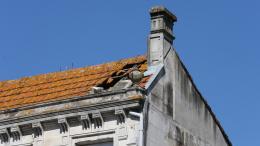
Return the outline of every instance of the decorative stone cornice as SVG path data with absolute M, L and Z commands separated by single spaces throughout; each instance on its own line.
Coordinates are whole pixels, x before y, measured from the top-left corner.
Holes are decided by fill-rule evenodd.
M 62 133 L 66 133 L 68 130 L 68 123 L 66 118 L 60 118 L 59 117 L 58 122 L 60 128 L 60 132 Z
M 20 140 L 20 138 L 22 135 L 21 131 L 20 130 L 19 126 L 14 126 L 10 128 L 10 135 L 13 139 L 15 141 Z
M 31 116 L 22 117 L 18 118 L 11 118 L 4 120 L 0 121 L 0 129 L 3 128 L 11 127 L 12 125 L 17 123 L 20 125 L 29 124 L 33 123 L 37 121 L 45 121 L 57 119 L 57 117 L 61 115 L 65 117 L 72 117 L 79 116 L 86 113 L 86 112 L 91 113 L 98 110 L 98 111 L 102 112 L 107 111 L 114 111 L 116 107 L 129 108 L 139 107 L 140 105 L 139 99 L 136 100 L 130 99 L 129 100 L 119 101 L 111 103 L 106 103 L 92 106 L 80 107 L 73 109 L 66 110 L 55 112 L 48 113 L 44 114 L 39 114 Z
M 0 114 L 0 139 L 2 143 L 10 142 L 10 139 L 17 140 L 21 138 L 23 131 L 24 127 L 28 127 L 28 125 L 32 125 L 28 131 L 31 131 L 32 136 L 35 138 L 42 137 L 44 130 L 48 130 L 48 126 L 51 122 L 54 125 L 59 125 L 60 133 L 67 133 L 69 129 L 69 125 L 70 119 L 78 119 L 78 122 L 81 122 L 83 130 L 88 130 L 89 132 L 98 131 L 105 128 L 104 125 L 104 116 L 114 116 L 115 119 L 118 119 L 118 123 L 122 123 L 125 122 L 126 116 L 124 109 L 140 108 L 141 104 L 140 100 L 144 99 L 144 93 L 139 90 L 129 89 L 131 90 L 119 91 L 115 91 L 108 94 L 102 93 L 102 97 L 98 97 L 94 95 L 95 97 L 88 99 L 85 98 L 74 102 L 62 103 L 58 106 L 62 106 L 64 107 L 57 110 L 55 105 L 51 105 L 44 107 L 37 107 L 37 109 L 26 109 L 12 113 Z M 48 112 L 45 111 L 48 110 Z
M 125 123 L 126 117 L 126 115 L 124 109 L 120 108 L 116 108 L 118 109 L 115 109 L 115 114 L 117 118 L 117 123 L 120 124 Z
M 5 129 L 0 129 L 0 137 L 1 143 L 5 143 L 9 141 L 9 136 L 10 138 L 7 128 L 3 128 Z
M 85 114 L 80 116 L 80 118 L 82 125 L 82 129 L 86 129 L 84 130 L 89 129 L 91 128 L 91 120 L 88 114 L 87 113 Z
M 127 89 L 111 90 L 113 91 L 106 90 L 105 92 L 97 93 L 99 94 L 94 93 L 85 95 L 86 96 L 76 96 L 72 98 L 56 101 L 51 101 L 43 103 L 39 103 L 39 104 L 25 106 L 17 108 L 10 110 L 6 110 L 0 111 L 0 114 L 5 114 L 17 112 L 25 110 L 38 108 L 43 107 L 60 104 L 69 103 L 82 100 L 89 99 L 98 98 L 102 98 L 107 96 L 122 95 L 122 94 L 127 95 L 135 93 L 139 94 L 139 93 L 143 94 L 145 92 L 144 89 L 143 89 L 139 87 L 132 87 Z M 134 92 L 133 93 L 129 93 L 132 92 Z
M 42 126 L 40 122 L 34 122 L 36 123 L 32 123 L 32 127 L 33 133 L 35 138 L 41 136 L 43 131 L 43 130 Z
M 104 124 L 104 121 L 102 116 L 100 112 L 98 111 L 96 111 L 92 113 L 92 117 L 94 125 L 95 130 L 97 128 L 102 128 Z
M 17 123 L 20 125 L 14 125 L 16 126 L 9 125 L 2 127 L 0 127 L 0 139 L 2 143 L 6 143 L 10 140 L 10 136 L 14 141 L 21 139 L 22 133 L 20 129 L 21 126 L 31 124 L 32 135 L 36 138 L 42 136 L 43 134 L 44 128 L 43 130 L 44 125 L 42 125 L 48 121 L 56 122 L 54 121 L 56 121 L 59 126 L 60 132 L 61 134 L 64 133 L 68 132 L 70 126 L 68 120 L 72 117 L 78 117 L 82 125 L 82 129 L 85 130 L 93 130 L 97 129 L 104 128 L 104 118 L 102 114 L 102 111 L 104 115 L 109 114 L 109 116 L 114 113 L 114 118 L 119 122 L 117 123 L 121 125 L 119 126 L 123 126 L 122 124 L 126 122 L 126 118 L 127 116 L 124 109 L 128 107 L 126 106 L 116 106 L 118 107 L 103 108 L 103 109 L 88 111 L 81 112 L 61 115 L 53 117 L 54 119 L 51 118 L 51 117 L 44 119 L 32 121 L 29 124 L 27 120 L 27 123 Z M 133 107 L 133 104 L 132 106 L 129 107 Z

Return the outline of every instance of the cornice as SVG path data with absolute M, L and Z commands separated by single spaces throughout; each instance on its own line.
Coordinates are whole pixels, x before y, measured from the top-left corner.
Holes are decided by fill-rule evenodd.
M 2 115 L 6 115 L 7 116 L 3 116 L 0 120 L 0 126 L 3 127 L 1 126 L 7 127 L 14 124 L 22 124 L 34 122 L 39 121 L 43 121 L 57 118 L 57 116 L 62 116 L 66 117 L 70 116 L 77 116 L 85 112 L 98 110 L 99 111 L 108 111 L 115 110 L 116 107 L 127 108 L 131 108 L 140 106 L 140 102 L 144 97 L 144 90 L 137 87 L 133 88 L 131 88 L 123 90 L 112 91 L 102 92 L 104 93 L 92 94 L 88 95 L 79 97 L 74 97 L 70 99 L 59 101 L 47 103 L 43 103 L 38 105 L 29 106 L 20 108 L 13 112 L 6 113 L 2 113 Z M 100 103 L 96 103 L 83 105 L 85 104 L 80 105 L 77 103 L 82 102 L 86 102 L 89 100 L 93 100 L 103 98 L 105 98 L 108 97 L 109 101 L 104 102 Z M 42 108 L 48 109 L 48 106 L 55 106 L 58 105 L 62 105 L 61 109 L 55 111 L 51 111 L 46 113 L 42 112 Z M 37 110 L 39 109 L 38 113 L 35 112 L 34 114 L 21 116 L 13 116 L 16 115 L 23 115 L 21 113 L 27 110 L 31 112 L 31 110 Z M 65 104 L 67 103 L 68 104 L 73 102 L 75 102 L 75 104 L 73 108 L 67 108 Z M 109 100 L 114 98 L 116 96 L 115 100 Z

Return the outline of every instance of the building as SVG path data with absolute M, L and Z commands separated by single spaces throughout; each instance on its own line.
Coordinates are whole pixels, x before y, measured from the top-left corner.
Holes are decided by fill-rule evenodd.
M 147 56 L 139 56 L 114 62 L 93 66 L 40 75 L 13 80 L 0 82 L 0 138 L 1 142 L 0 146 L 118 146 L 230 146 L 232 145 L 216 117 L 209 106 L 196 87 L 190 75 L 180 59 L 172 45 L 174 38 L 173 31 L 173 23 L 178 20 L 170 11 L 163 7 L 154 7 L 150 10 L 151 20 L 151 29 L 149 37 Z

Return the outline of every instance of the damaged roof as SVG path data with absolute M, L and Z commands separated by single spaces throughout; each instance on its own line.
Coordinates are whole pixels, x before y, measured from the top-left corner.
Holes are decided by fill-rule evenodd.
M 137 57 L 125 59 L 114 62 L 107 63 L 94 66 L 91 66 L 68 70 L 64 71 L 45 74 L 29 77 L 22 78 L 17 80 L 12 80 L 4 81 L 0 82 L 0 110 L 8 110 L 17 108 L 25 106 L 37 104 L 52 101 L 56 101 L 70 98 L 78 96 L 83 96 L 89 94 L 93 87 L 103 87 L 104 89 L 108 89 L 121 79 L 127 76 L 133 69 L 137 69 L 142 72 L 145 72 L 147 69 L 147 60 L 145 56 L 137 56 Z M 144 77 L 137 85 L 144 88 L 145 84 L 148 80 L 148 77 Z

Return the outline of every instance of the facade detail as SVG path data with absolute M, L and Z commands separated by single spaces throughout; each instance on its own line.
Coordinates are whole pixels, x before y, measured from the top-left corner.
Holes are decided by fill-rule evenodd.
M 173 23 L 177 21 L 177 17 L 164 7 L 152 7 L 150 11 L 151 21 L 151 29 L 148 38 L 148 43 L 147 56 L 139 56 L 135 57 L 93 66 L 85 67 L 58 72 L 22 78 L 17 80 L 4 81 L 0 82 L 0 146 L 232 146 L 224 130 L 206 101 L 200 93 L 172 45 L 175 38 L 173 31 Z
M 36 138 L 40 136 L 42 136 L 43 130 L 43 129 L 40 122 L 35 122 L 37 123 L 32 123 L 32 125 L 33 137 Z
M 117 122 L 118 124 L 122 124 L 125 123 L 126 117 L 126 115 L 123 109 L 116 109 L 115 112 L 115 114 L 117 118 Z
M 5 143 L 9 141 L 9 135 L 7 129 L 1 129 L 0 132 L 0 139 L 2 143 Z
M 82 125 L 82 129 L 84 130 L 85 129 L 86 130 L 91 128 L 91 121 L 88 114 L 84 114 L 86 115 L 81 115 L 81 118 L 80 118 Z

